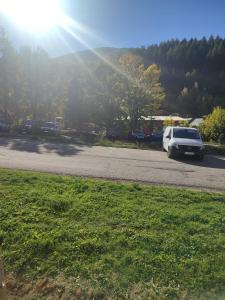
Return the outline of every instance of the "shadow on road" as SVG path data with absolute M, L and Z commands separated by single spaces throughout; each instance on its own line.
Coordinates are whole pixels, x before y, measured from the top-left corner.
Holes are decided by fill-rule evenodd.
M 61 156 L 72 156 L 77 154 L 83 150 L 79 148 L 79 149 L 74 146 L 75 145 L 67 144 L 60 144 L 46 143 L 48 144 L 44 144 L 43 146 L 48 152 L 52 152 L 57 154 Z
M 225 159 L 223 159 L 219 157 L 214 156 L 206 155 L 203 161 L 199 161 L 195 159 L 191 159 L 188 157 L 183 157 L 182 159 L 178 159 L 176 160 L 187 164 L 194 165 L 200 167 L 210 168 L 221 169 L 225 169 Z
M 40 142 L 36 141 L 18 140 L 20 139 L 16 140 L 11 140 L 10 145 L 10 149 L 12 150 L 23 151 L 30 152 L 41 153 L 39 147 Z
M 48 153 L 55 153 L 61 156 L 73 156 L 77 154 L 82 151 L 82 146 L 79 146 L 79 148 L 74 145 L 65 143 L 57 143 L 45 142 L 38 140 L 15 139 L 4 139 L 0 138 L 0 145 L 1 147 L 5 147 L 11 150 L 21 151 L 26 152 L 41 154 Z
M 8 146 L 9 144 L 9 139 L 3 138 L 1 136 L 0 141 L 0 146 Z

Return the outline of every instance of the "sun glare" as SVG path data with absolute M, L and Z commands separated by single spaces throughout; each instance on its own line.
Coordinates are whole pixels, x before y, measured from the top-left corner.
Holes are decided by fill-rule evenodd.
M 60 31 L 61 30 L 66 32 L 76 40 L 84 47 L 91 50 L 94 54 L 117 71 L 121 73 L 110 61 L 91 47 L 88 41 L 92 40 L 101 44 L 106 44 L 106 41 L 101 39 L 95 32 L 72 18 L 63 11 L 63 0 L 0 0 L 0 14 L 3 14 L 17 26 L 22 28 L 27 31 L 39 36 L 39 34 L 48 36 L 48 34 L 56 34 L 60 39 L 62 43 L 66 44 L 66 46 L 70 48 L 68 42 Z
M 29 31 L 34 32 L 40 32 L 47 31 L 56 26 L 57 26 L 60 21 L 61 11 L 59 0 L 4 0 L 0 0 L 0 11 L 14 22 L 19 26 Z

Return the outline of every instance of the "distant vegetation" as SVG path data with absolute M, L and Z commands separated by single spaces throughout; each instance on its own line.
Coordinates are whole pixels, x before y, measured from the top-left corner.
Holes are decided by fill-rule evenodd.
M 67 127 L 80 128 L 84 123 L 91 122 L 103 126 L 110 127 L 114 125 L 115 121 L 126 120 L 131 129 L 137 128 L 140 117 L 154 114 L 158 111 L 165 96 L 164 91 L 160 83 L 160 69 L 154 64 L 145 67 L 140 57 L 129 53 L 124 53 L 119 56 L 99 59 L 96 55 L 87 57 L 82 54 L 54 59 L 49 57 L 45 51 L 39 48 L 34 50 L 26 47 L 17 52 L 12 46 L 2 31 L 0 39 L 0 111 L 3 116 L 12 123 L 16 123 L 28 117 L 35 120 L 53 120 L 57 115 L 65 118 Z
M 185 116 L 194 117 L 205 115 L 209 113 L 217 106 L 225 107 L 225 40 L 220 38 L 213 38 L 198 40 L 194 39 L 181 41 L 173 40 L 146 48 L 130 49 L 122 49 L 102 48 L 95 52 L 85 51 L 56 58 L 50 58 L 46 52 L 40 48 L 35 49 L 25 48 L 18 51 L 13 48 L 2 29 L 0 33 L 0 120 L 4 119 L 12 124 L 17 124 L 22 120 L 29 118 L 36 120 L 51 121 L 57 116 L 64 117 L 66 126 L 72 128 L 80 128 L 83 124 L 92 122 L 100 126 L 109 127 L 123 124 L 129 130 L 139 128 L 140 117 L 161 114 L 179 113 Z
M 133 49 L 132 52 L 142 57 L 146 65 L 153 63 L 157 64 L 161 70 L 161 83 L 166 92 L 166 98 L 163 107 L 164 111 L 172 113 L 175 112 L 185 115 L 197 117 L 210 113 L 216 105 L 225 108 L 225 39 L 211 36 L 209 39 L 203 38 L 200 40 L 195 39 L 185 40 L 172 40 L 167 42 L 163 42 L 158 45 L 153 45 L 146 48 Z

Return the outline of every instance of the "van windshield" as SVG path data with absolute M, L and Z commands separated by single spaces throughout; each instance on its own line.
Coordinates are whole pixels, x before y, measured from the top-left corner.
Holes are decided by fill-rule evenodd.
M 192 139 L 198 139 L 199 141 L 200 137 L 200 136 L 197 130 L 182 128 L 174 128 L 173 131 L 173 137 L 175 138 Z

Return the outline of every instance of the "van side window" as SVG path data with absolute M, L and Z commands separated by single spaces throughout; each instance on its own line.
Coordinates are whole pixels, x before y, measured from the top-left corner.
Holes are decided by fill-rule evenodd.
M 167 135 L 170 139 L 171 137 L 171 130 L 170 128 L 168 135 Z

